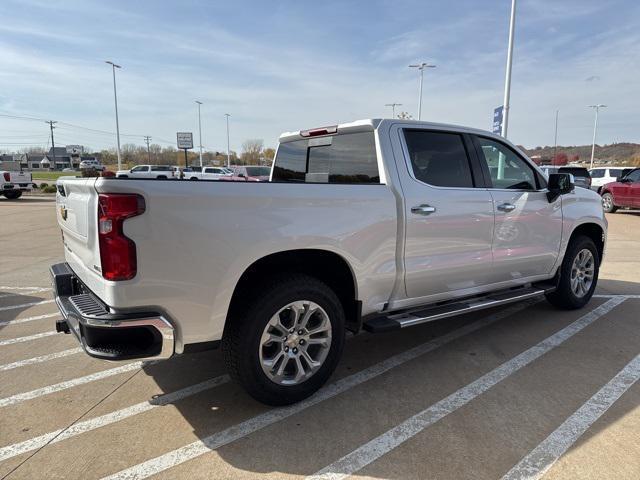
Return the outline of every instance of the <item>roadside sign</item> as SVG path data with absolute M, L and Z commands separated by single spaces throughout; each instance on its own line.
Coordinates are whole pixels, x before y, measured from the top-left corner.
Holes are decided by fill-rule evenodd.
M 177 149 L 193 149 L 193 136 L 192 132 L 177 132 Z
M 493 119 L 493 123 L 492 132 L 496 134 L 500 134 L 502 133 L 503 111 L 504 107 L 503 106 L 499 106 L 494 109 Z
M 84 147 L 80 145 L 67 145 L 66 148 L 66 153 L 72 155 L 76 155 L 81 154 L 83 153 L 83 149 Z

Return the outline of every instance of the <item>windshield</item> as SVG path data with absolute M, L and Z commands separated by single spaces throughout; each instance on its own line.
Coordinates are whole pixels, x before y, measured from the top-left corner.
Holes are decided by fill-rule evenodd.
M 271 171 L 270 167 L 266 167 L 261 166 L 257 167 L 246 167 L 246 171 L 248 176 L 256 177 L 259 176 L 269 176 Z

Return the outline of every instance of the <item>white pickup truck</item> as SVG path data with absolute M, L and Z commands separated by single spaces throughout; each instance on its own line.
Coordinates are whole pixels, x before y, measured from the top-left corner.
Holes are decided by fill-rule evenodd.
M 119 170 L 115 173 L 117 178 L 152 179 L 171 179 L 175 178 L 175 172 L 173 167 L 168 165 L 139 165 L 127 170 Z
M 33 187 L 32 176 L 30 172 L 20 171 L 4 171 L 0 170 L 0 195 L 2 195 L 8 199 L 19 199 L 23 193 L 31 191 Z
M 225 178 L 232 177 L 234 173 L 227 171 L 225 168 L 219 167 L 204 166 L 201 171 L 191 171 L 185 168 L 184 175 L 184 179 L 193 180 L 219 180 Z
M 221 345 L 230 374 L 255 398 L 272 405 L 290 404 L 313 394 L 331 375 L 342 353 L 346 331 L 385 332 L 544 294 L 554 306 L 571 309 L 583 307 L 593 295 L 604 250 L 607 226 L 598 194 L 588 189 L 575 189 L 570 174 L 544 175 L 520 150 L 500 137 L 484 131 L 455 126 L 400 120 L 367 120 L 281 135 L 269 182 L 172 182 L 99 178 L 60 178 L 56 212 L 62 230 L 66 262 L 51 267 L 56 300 L 63 316 L 56 329 L 75 334 L 88 354 L 103 359 L 156 359 Z

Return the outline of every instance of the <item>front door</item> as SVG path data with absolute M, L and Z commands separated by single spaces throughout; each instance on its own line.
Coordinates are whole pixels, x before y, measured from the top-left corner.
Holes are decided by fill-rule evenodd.
M 452 293 L 467 294 L 490 283 L 492 259 L 491 249 L 494 219 L 492 197 L 486 188 L 476 188 L 477 182 L 478 164 L 473 169 L 468 150 L 473 147 L 465 134 L 443 130 L 427 130 L 411 128 L 391 130 L 399 139 L 404 159 L 397 162 L 399 176 L 404 197 L 404 214 L 406 221 L 404 259 L 406 295 L 411 299 L 429 297 L 436 302 L 440 297 L 450 298 Z
M 558 259 L 562 230 L 562 218 L 561 197 L 550 203 L 547 198 L 545 181 L 527 160 L 506 144 L 489 137 L 474 136 L 476 149 L 486 176 L 490 178 L 490 186 L 489 191 L 492 198 L 495 215 L 495 226 L 493 244 L 493 270 L 497 281 L 506 281 L 549 274 Z

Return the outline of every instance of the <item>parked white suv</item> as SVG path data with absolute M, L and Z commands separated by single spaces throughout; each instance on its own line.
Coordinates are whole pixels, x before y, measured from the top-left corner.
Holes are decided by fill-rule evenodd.
M 98 160 L 94 159 L 89 159 L 85 160 L 82 160 L 79 165 L 80 170 L 91 169 L 93 169 L 97 171 L 103 171 L 106 169 L 105 168 Z
M 556 307 L 571 309 L 583 307 L 594 293 L 608 229 L 599 197 L 592 189 L 574 188 L 569 174 L 553 173 L 547 178 L 517 147 L 500 137 L 484 131 L 448 125 L 402 120 L 367 120 L 282 135 L 268 183 L 234 182 L 186 182 L 59 178 L 56 213 L 62 230 L 66 263 L 51 266 L 56 300 L 63 316 L 56 329 L 76 334 L 87 354 L 105 359 L 165 358 L 182 353 L 221 345 L 230 374 L 254 397 L 271 405 L 291 404 L 313 394 L 331 376 L 342 353 L 346 331 L 386 332 L 528 298 L 545 296 Z
M 175 174 L 173 167 L 168 165 L 139 165 L 128 170 L 120 170 L 116 172 L 116 178 L 156 179 L 170 179 L 174 178 Z
M 623 170 L 627 167 L 617 166 L 608 166 L 604 167 L 595 167 L 588 171 L 592 179 L 591 188 L 599 193 L 602 186 L 608 183 L 617 181 L 617 178 L 623 176 Z

